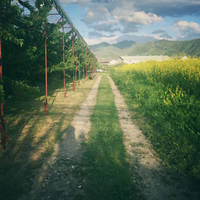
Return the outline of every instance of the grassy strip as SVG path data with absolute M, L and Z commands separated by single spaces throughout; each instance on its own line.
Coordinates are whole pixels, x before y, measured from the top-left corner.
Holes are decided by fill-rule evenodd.
M 199 161 L 200 153 L 200 130 L 199 121 L 200 117 L 199 113 L 200 105 L 199 97 L 200 77 L 200 59 L 189 59 L 187 60 L 173 60 L 161 62 L 150 62 L 133 65 L 126 65 L 115 69 L 112 73 L 112 77 L 123 94 L 130 109 L 136 112 L 134 115 L 143 131 L 151 141 L 157 151 L 170 169 L 177 172 L 193 177 L 200 178 L 200 159 Z
M 75 92 L 67 90 L 67 96 L 65 99 L 64 96 L 62 86 L 62 81 L 54 83 L 53 87 L 49 87 L 49 114 L 45 115 L 43 112 L 43 103 L 44 97 L 42 96 L 32 100 L 17 102 L 10 102 L 7 106 L 6 118 L 7 124 L 7 133 L 9 137 L 9 143 L 6 151 L 0 151 L 0 198 L 10 200 L 17 199 L 22 195 L 30 191 L 33 182 L 36 175 L 37 177 L 37 171 L 47 159 L 49 159 L 54 151 L 54 146 L 68 127 L 80 105 L 88 94 L 92 86 L 94 81 L 86 81 L 84 80 Z M 58 90 L 54 90 L 57 86 Z
M 120 128 L 117 111 L 115 106 L 113 94 L 109 84 L 108 79 L 104 76 L 101 81 L 97 100 L 97 104 L 95 108 L 94 112 L 91 118 L 92 126 L 87 143 L 84 143 L 85 154 L 84 153 L 81 165 L 83 170 L 83 175 L 86 181 L 85 182 L 84 187 L 86 195 L 86 199 L 90 200 L 103 200 L 101 199 L 110 200 L 122 200 L 137 199 L 138 196 L 134 185 L 131 178 L 130 167 L 127 161 L 127 156 L 124 144 L 123 143 L 123 134 Z

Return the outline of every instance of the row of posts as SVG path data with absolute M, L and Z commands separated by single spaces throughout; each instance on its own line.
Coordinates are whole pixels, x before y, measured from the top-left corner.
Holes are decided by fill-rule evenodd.
M 44 111 L 45 114 L 49 113 L 48 112 L 48 94 L 47 83 L 48 85 L 47 78 L 47 46 L 46 31 L 44 31 L 45 43 L 45 91 L 46 89 L 45 94 Z M 75 67 L 74 62 L 73 60 L 73 80 L 72 89 L 74 90 L 76 89 L 77 73 L 77 63 Z M 63 35 L 62 38 L 62 48 L 63 64 L 65 64 L 65 55 L 64 48 L 65 50 L 64 39 L 65 41 L 64 34 L 64 26 L 62 26 Z M 85 48 L 85 60 L 86 66 L 85 64 L 86 70 L 86 72 L 84 72 L 84 65 L 83 68 L 83 78 L 86 78 L 86 81 L 88 77 L 87 72 L 87 45 Z M 66 88 L 65 73 L 65 69 L 63 69 L 63 77 L 64 93 L 64 97 L 66 97 Z M 72 33 L 72 56 L 74 59 L 74 36 Z M 79 72 L 79 80 L 78 84 L 80 85 L 80 69 Z M 79 69 L 80 67 L 80 56 L 79 58 Z M 86 77 L 84 77 L 84 73 L 86 73 Z M 90 72 L 91 70 L 91 64 L 90 66 Z M 94 69 L 93 67 L 93 71 L 94 73 Z

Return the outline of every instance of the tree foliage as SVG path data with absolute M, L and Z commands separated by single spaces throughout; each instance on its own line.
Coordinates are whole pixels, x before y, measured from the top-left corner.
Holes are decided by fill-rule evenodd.
M 72 77 L 74 65 L 79 66 L 80 61 L 81 70 L 85 65 L 85 48 L 82 42 L 75 34 L 74 41 L 74 58 L 72 54 L 72 31 L 62 33 L 61 28 L 63 24 L 63 20 L 57 23 L 50 23 L 48 19 L 49 12 L 52 10 L 53 0 L 35 0 L 34 5 L 29 3 L 28 1 L 20 0 L 0 0 L 0 37 L 2 41 L 2 54 L 3 58 L 2 60 L 5 85 L 5 92 L 7 96 L 13 92 L 9 84 L 10 80 L 15 81 L 22 81 L 31 86 L 42 86 L 44 82 L 44 42 L 46 36 L 47 42 L 48 72 L 50 76 L 53 74 L 61 78 L 61 72 L 64 68 L 66 71 L 66 77 Z M 65 65 L 62 61 L 62 37 L 64 33 L 65 41 Z M 93 56 L 89 52 L 87 57 Z M 88 62 L 92 59 L 88 59 Z

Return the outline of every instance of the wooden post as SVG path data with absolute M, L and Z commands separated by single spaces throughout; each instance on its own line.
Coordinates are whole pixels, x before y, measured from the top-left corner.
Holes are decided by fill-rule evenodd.
M 63 64 L 65 64 L 65 58 L 64 47 L 65 49 L 64 42 L 64 27 L 62 26 L 63 33 L 62 40 L 62 45 L 63 59 Z M 65 79 L 65 69 L 63 69 L 63 78 L 64 92 L 64 97 L 66 97 L 66 92 Z

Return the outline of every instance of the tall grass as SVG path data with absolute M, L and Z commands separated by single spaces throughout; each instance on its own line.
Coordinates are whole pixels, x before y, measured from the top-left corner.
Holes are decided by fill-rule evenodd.
M 115 82 L 124 95 L 130 108 L 131 108 L 139 114 L 139 118 L 143 117 L 147 121 L 144 123 L 151 126 L 153 128 L 144 128 L 144 132 L 151 141 L 154 147 L 168 167 L 180 173 L 200 178 L 200 59 L 194 58 L 190 58 L 185 60 L 175 59 L 160 62 L 156 61 L 152 61 L 136 64 L 128 65 L 124 65 L 120 67 L 115 67 L 112 71 L 112 76 Z

